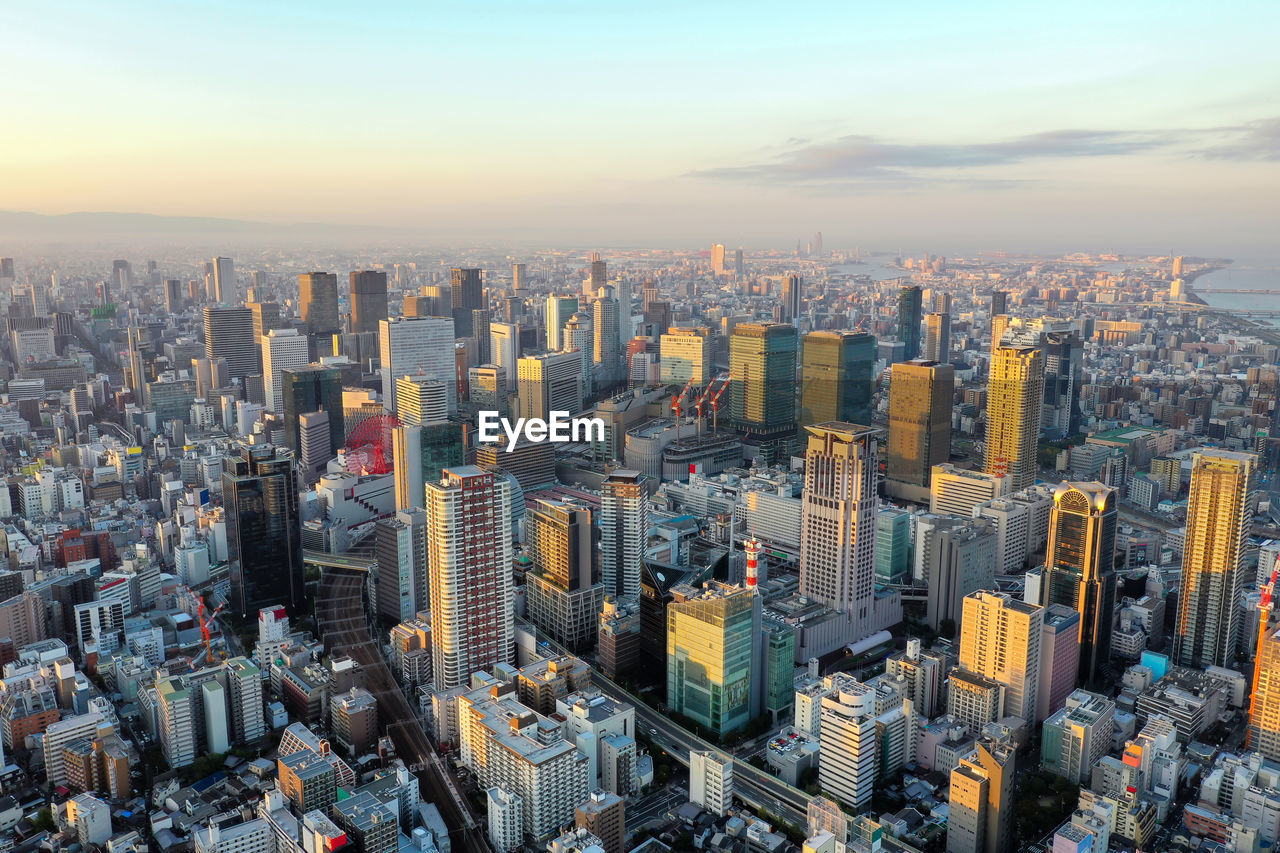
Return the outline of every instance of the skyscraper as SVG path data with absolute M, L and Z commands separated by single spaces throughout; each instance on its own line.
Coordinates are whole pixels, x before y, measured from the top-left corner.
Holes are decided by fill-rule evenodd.
M 564 412 L 576 416 L 582 409 L 582 352 L 575 351 L 548 353 L 520 358 L 518 362 L 518 388 L 521 417 L 550 420 L 552 412 Z
M 530 620 L 562 644 L 575 650 L 594 646 L 604 599 L 604 585 L 599 582 L 595 532 L 590 509 L 582 504 L 541 499 L 535 508 L 529 510 L 526 523 L 526 553 L 533 562 L 534 570 L 526 574 L 527 606 Z
M 922 316 L 922 292 L 920 286 L 904 286 L 899 289 L 898 310 L 898 329 L 897 336 L 904 344 L 904 360 L 910 361 L 920 357 L 920 328 Z
M 309 333 L 313 335 L 337 335 L 341 330 L 339 315 L 337 278 L 335 274 L 326 272 L 313 272 L 298 275 L 299 293 L 299 309 L 302 321 L 306 324 Z
M 872 374 L 876 355 L 876 340 L 873 335 L 849 331 L 814 331 L 803 337 L 801 377 L 800 426 L 836 421 L 868 425 L 871 420 Z
M 990 313 L 993 317 L 997 315 L 1007 314 L 1008 304 L 1008 291 L 993 290 L 991 294 L 990 307 Z
M 553 295 L 547 296 L 545 311 L 545 322 L 547 349 L 554 351 L 563 348 L 561 335 L 564 327 L 579 309 L 579 299 L 574 296 Z
M 734 328 L 730 337 L 730 366 L 729 411 L 734 428 L 742 433 L 757 437 L 766 438 L 790 434 L 795 430 L 795 387 L 797 336 L 795 327 L 783 323 L 741 323 Z
M 440 380 L 422 375 L 406 375 L 396 378 L 396 395 L 398 416 L 402 423 L 415 425 L 435 422 L 448 419 L 448 391 L 447 384 Z
M 664 384 L 677 384 L 682 386 L 690 382 L 701 388 L 711 382 L 714 350 L 709 328 L 698 328 L 673 328 L 660 336 L 660 381 Z
M 242 446 L 240 456 L 225 459 L 222 480 L 231 580 L 231 605 L 246 619 L 263 607 L 283 602 L 295 614 L 302 601 L 303 585 L 299 531 L 298 494 L 294 476 L 292 454 L 280 453 L 270 445 Z
M 1255 657 L 1250 706 L 1247 745 L 1250 750 L 1262 753 L 1265 758 L 1274 761 L 1280 760 L 1280 632 L 1271 618 L 1274 591 L 1272 582 L 1268 582 L 1263 588 L 1258 610 L 1259 634 Z
M 904 484 L 925 489 L 930 487 L 933 466 L 946 463 L 950 457 L 952 400 L 955 388 L 953 366 L 932 361 L 915 360 L 893 364 L 891 370 L 889 401 L 888 454 L 886 473 L 886 490 L 892 495 L 903 489 L 892 484 Z
M 962 758 L 950 775 L 949 816 L 947 828 L 947 853 L 1010 853 L 1014 848 L 1014 790 L 1016 782 L 1016 751 L 1011 744 L 984 736 L 979 739 L 972 755 Z
M 515 262 L 512 266 L 512 273 L 513 291 L 517 293 L 527 288 L 527 263 Z
M 327 414 L 330 439 L 329 459 L 334 455 L 345 439 L 345 430 L 341 375 L 339 369 L 315 365 L 283 369 L 281 379 L 286 445 L 300 458 L 302 453 L 299 421 L 301 414 L 323 411 Z
M 1043 630 L 1043 608 L 994 591 L 978 591 L 965 596 L 960 631 L 959 667 L 966 671 L 992 680 L 1003 686 L 1003 716 L 1014 716 L 1031 723 L 1036 719 L 1039 681 L 1040 647 Z
M 466 424 L 447 419 L 418 424 L 404 423 L 394 428 L 392 461 L 395 474 L 396 506 L 399 511 L 423 505 L 425 484 L 439 479 L 446 468 L 455 468 L 465 463 L 466 447 Z
M 984 469 L 988 473 L 1008 478 L 1008 492 L 1019 491 L 1034 484 L 1037 467 L 1037 453 L 1044 379 L 1042 354 L 1040 350 L 1032 347 L 1002 345 L 994 350 L 988 392 Z
M 1056 488 L 1050 516 L 1042 605 L 1060 604 L 1071 607 L 1080 614 L 1080 675 L 1087 684 L 1100 684 L 1104 679 L 1110 656 L 1116 591 L 1116 581 L 1113 568 L 1118 510 L 1115 490 L 1098 482 L 1063 482 Z
M 594 345 L 594 333 L 591 315 L 581 311 L 574 314 L 561 330 L 560 349 L 564 351 L 576 350 L 582 353 L 583 383 L 583 397 L 589 397 L 595 386 L 593 379 L 594 371 L 593 349 Z
M 395 379 L 407 375 L 439 380 L 447 385 L 448 393 L 448 410 L 451 415 L 457 412 L 458 402 L 454 323 L 451 319 L 439 317 L 403 317 L 393 320 L 382 320 L 380 327 L 380 350 L 383 385 L 384 407 L 389 411 L 398 411 Z
M 271 329 L 261 340 L 261 348 L 266 401 L 268 410 L 279 415 L 284 412 L 283 387 L 283 370 L 303 367 L 309 363 L 307 338 L 298 334 L 297 329 Z
M 600 288 L 607 286 L 608 282 L 607 262 L 603 260 L 597 252 L 593 252 L 590 257 L 589 264 L 589 286 L 591 294 L 598 293 Z
M 270 330 L 282 328 L 279 304 L 274 302 L 261 302 L 250 300 L 245 303 L 245 307 L 249 308 L 253 317 L 254 340 L 260 344 L 263 338 Z
M 203 310 L 206 358 L 222 357 L 226 360 L 229 377 L 239 380 L 243 386 L 247 376 L 260 374 L 260 352 L 254 337 L 252 311 L 244 307 L 206 306 Z
M 782 284 L 782 304 L 781 318 L 783 323 L 794 323 L 801 313 L 803 302 L 803 279 L 798 275 L 790 274 L 784 277 Z
M 450 306 L 458 338 L 470 337 L 474 335 L 472 310 L 485 308 L 481 270 L 477 268 L 453 268 L 450 272 Z
M 623 376 L 623 356 L 620 339 L 621 317 L 620 304 L 611 287 L 601 287 L 592 303 L 593 358 L 605 387 L 619 381 Z
M 506 323 L 492 323 L 490 327 L 490 354 L 492 363 L 502 369 L 506 384 L 507 391 L 515 391 L 518 387 L 518 361 L 521 354 L 520 335 L 521 329 L 518 324 Z
M 877 468 L 876 431 L 870 427 L 835 422 L 805 427 L 808 433 L 801 515 L 800 593 L 835 610 L 846 611 L 851 621 L 851 639 L 861 639 L 875 631 L 875 545 L 878 499 L 876 489 Z
M 606 479 L 602 487 L 601 514 L 601 578 L 607 595 L 634 596 L 639 593 L 641 562 L 648 533 L 648 499 L 638 471 L 617 468 Z
M 1202 669 L 1211 666 L 1231 667 L 1237 649 L 1241 629 L 1238 605 L 1245 581 L 1245 550 L 1253 516 L 1252 494 L 1258 461 L 1255 454 L 1203 448 L 1194 455 L 1187 508 L 1181 587 L 1173 654 L 1176 664 Z
M 754 668 L 765 665 L 763 659 L 754 658 L 761 631 L 761 600 L 754 589 L 711 581 L 700 590 L 687 584 L 678 584 L 672 588 L 673 599 L 667 607 L 667 703 L 672 711 L 686 715 L 699 724 L 722 735 L 742 728 L 763 710 L 762 680 L 755 676 Z
M 514 639 L 511 556 L 510 488 L 506 478 L 472 465 L 444 470 L 442 480 L 425 486 L 428 563 L 432 568 L 429 581 L 434 682 L 438 690 L 447 690 L 466 683 L 473 672 L 511 662 Z
M 217 257 L 212 261 L 213 278 L 215 293 L 214 301 L 226 305 L 240 305 L 241 297 L 233 260 L 227 257 Z
M 426 514 L 419 508 L 424 497 L 420 494 L 412 510 L 399 509 L 393 518 L 381 519 L 376 523 L 374 549 L 378 565 L 377 603 L 376 608 L 380 616 L 398 623 L 412 618 L 428 606 L 427 535 Z
M 925 336 L 924 359 L 932 361 L 950 363 L 950 355 L 951 317 L 949 313 L 931 313 L 925 316 Z
M 378 269 L 369 271 L 351 271 L 350 276 L 351 304 L 351 332 L 356 333 L 379 332 L 380 323 L 388 319 L 387 273 Z
M 722 276 L 727 274 L 725 262 L 725 249 L 724 245 L 720 243 L 712 244 L 711 252 L 712 270 L 714 276 Z

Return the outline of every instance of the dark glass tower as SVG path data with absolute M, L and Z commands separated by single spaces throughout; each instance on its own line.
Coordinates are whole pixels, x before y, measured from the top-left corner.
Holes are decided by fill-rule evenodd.
M 481 270 L 477 268 L 453 268 L 450 274 L 451 300 L 451 312 L 455 326 L 455 333 L 458 338 L 474 337 L 473 315 L 472 311 L 485 307 L 484 302 Z
M 294 475 L 292 454 L 265 445 L 242 448 L 240 457 L 227 458 L 222 480 L 231 582 L 231 604 L 240 615 L 248 619 L 264 606 L 283 603 L 295 617 L 303 600 L 303 578 L 299 532 L 298 493 Z
M 876 340 L 873 335 L 849 331 L 816 331 L 803 336 L 801 380 L 800 426 L 836 421 L 865 425 L 871 425 L 872 374 L 876 355 Z
M 382 271 L 352 271 L 350 275 L 351 301 L 351 331 L 355 333 L 378 332 L 380 322 L 388 318 L 387 274 Z
M 1115 490 L 1098 482 L 1063 482 L 1057 487 L 1051 512 L 1042 599 L 1042 605 L 1061 604 L 1074 608 L 1081 615 L 1080 638 L 1080 673 L 1083 683 L 1094 685 L 1104 682 L 1110 657 L 1116 590 L 1116 581 L 1113 568 L 1118 510 Z
M 334 273 L 320 272 L 299 274 L 299 307 L 302 319 L 311 335 L 332 335 L 341 332 L 339 317 L 337 277 Z
M 922 292 L 920 286 L 904 286 L 899 290 L 898 309 L 898 337 L 904 344 L 904 361 L 914 360 L 920 356 L 920 330 L 922 319 Z
M 795 383 L 797 344 L 796 328 L 792 325 L 765 322 L 738 324 L 730 335 L 730 380 L 729 409 L 734 428 L 743 434 L 766 437 L 795 432 Z
M 283 404 L 286 444 L 297 457 L 301 458 L 301 439 L 298 420 L 302 414 L 318 411 L 328 412 L 331 444 L 331 453 L 335 453 L 345 440 L 345 428 L 342 401 L 342 380 L 339 369 L 311 365 L 282 371 Z

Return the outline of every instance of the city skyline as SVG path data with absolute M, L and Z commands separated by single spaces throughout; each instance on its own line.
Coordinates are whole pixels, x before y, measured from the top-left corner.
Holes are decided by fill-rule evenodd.
M 146 236 L 197 226 L 131 215 L 235 219 L 310 238 L 344 225 L 429 241 L 458 239 L 634 244 L 682 242 L 783 246 L 795 236 L 825 230 L 828 247 L 885 249 L 928 243 L 939 251 L 1088 249 L 1256 257 L 1273 254 L 1268 239 L 1280 217 L 1268 189 L 1277 179 L 1277 119 L 1269 97 L 1280 77 L 1266 40 L 1277 10 L 1256 2 L 1212 11 L 1184 4 L 1179 12 L 1145 3 L 1076 8 L 1068 19 L 1011 5 L 981 16 L 937 3 L 908 13 L 823 6 L 790 16 L 763 4 L 590 8 L 562 4 L 435 13 L 390 3 L 354 11 L 278 6 L 270 13 L 167 7 L 147 14 L 82 4 L 10 12 L 15 49 L 0 59 L 0 76 L 25 83 L 12 89 L 15 133 L 0 142 L 0 162 L 9 163 L 3 229 L 35 241 L 99 232 L 84 216 L 52 221 L 16 214 L 125 213 L 111 232 Z M 228 62 L 187 63 L 193 32 Z M 285 46 L 296 38 L 320 61 L 300 62 Z M 254 235 L 263 228 L 225 223 L 217 226 Z

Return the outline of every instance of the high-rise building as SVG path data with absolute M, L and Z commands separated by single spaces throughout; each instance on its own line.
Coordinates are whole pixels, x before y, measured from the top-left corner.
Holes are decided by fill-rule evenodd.
M 428 607 L 427 537 L 426 514 L 420 509 L 400 510 L 392 517 L 377 521 L 374 534 L 374 551 L 378 562 L 377 609 L 379 615 L 399 623 L 410 619 Z M 419 507 L 425 498 L 425 490 L 418 500 Z
M 243 386 L 247 377 L 261 373 L 260 352 L 254 337 L 252 312 L 247 307 L 206 306 L 203 310 L 205 341 L 205 355 L 207 359 L 224 358 L 230 378 L 239 379 Z
M 165 306 L 166 313 L 179 313 L 184 308 L 186 301 L 182 285 L 182 281 L 177 279 L 167 279 L 164 284 Z
M 1042 351 L 1033 347 L 1003 346 L 994 349 L 988 393 L 984 470 L 988 473 L 1007 478 L 1009 491 L 1019 491 L 1035 484 L 1044 377 Z
M 598 293 L 600 288 L 607 286 L 608 280 L 607 262 L 600 257 L 599 253 L 593 252 L 590 257 L 588 270 L 589 276 L 588 281 L 591 293 Z
M 619 382 L 624 375 L 623 364 L 623 351 L 621 338 L 622 320 L 620 304 L 611 287 L 601 287 L 592 303 L 593 359 L 605 386 Z
M 729 411 L 734 428 L 741 433 L 764 439 L 789 435 L 794 431 L 796 414 L 795 389 L 797 334 L 793 325 L 767 323 L 742 323 L 733 328 L 730 338 L 730 364 Z
M 588 831 L 602 842 L 604 853 L 626 853 L 625 800 L 617 794 L 604 790 L 594 790 L 586 802 L 578 806 L 575 812 L 575 826 Z
M 464 465 L 466 453 L 466 424 L 453 420 L 439 420 L 421 424 L 402 424 L 394 428 L 392 438 L 397 510 L 423 506 L 425 484 L 439 479 L 444 469 Z
M 299 368 L 308 364 L 308 340 L 294 329 L 271 329 L 261 340 L 261 349 L 266 398 L 268 410 L 276 414 L 284 414 L 284 405 L 283 372 L 287 369 Z
M 448 386 L 445 382 L 433 377 L 429 378 L 423 375 L 407 375 L 397 377 L 395 391 L 399 420 L 405 424 L 420 424 L 431 423 L 447 419 L 449 413 L 448 406 Z
M 803 305 L 803 279 L 799 276 L 792 273 L 783 278 L 781 291 L 781 320 L 785 323 L 794 323 L 800 315 Z
M 625 469 L 615 469 L 606 479 L 602 487 L 600 523 L 601 533 L 601 579 L 606 594 L 632 598 L 639 593 L 641 564 L 649 528 L 648 515 L 648 497 L 639 472 Z
M 484 303 L 484 294 L 482 282 L 482 271 L 477 268 L 453 268 L 450 272 L 450 306 L 455 328 L 459 338 L 473 337 L 474 333 L 472 311 L 486 307 Z
M 1097 482 L 1063 482 L 1056 488 L 1050 522 L 1043 583 L 1043 605 L 1058 604 L 1069 606 L 1080 614 L 1080 677 L 1088 684 L 1101 684 L 1107 677 L 1115 610 L 1116 581 L 1113 569 L 1118 511 L 1116 490 Z
M 387 273 L 380 270 L 350 272 L 351 310 L 351 332 L 356 333 L 377 333 L 380 329 L 380 324 L 388 319 Z
M 1041 752 L 1042 767 L 1079 785 L 1088 781 L 1095 765 L 1111 751 L 1115 722 L 1116 704 L 1105 696 L 1076 689 L 1066 699 L 1063 707 L 1046 719 L 1042 729 Z
M 977 591 L 965 597 L 960 632 L 959 667 L 966 671 L 995 681 L 1003 687 L 1003 716 L 1017 717 L 1030 723 L 1035 720 L 1039 685 L 1040 649 L 1043 627 L 1043 608 L 1013 598 L 1007 594 L 988 591 Z
M 925 315 L 925 343 L 923 356 L 926 360 L 950 364 L 951 333 L 951 314 L 938 312 Z
M 564 327 L 579 309 L 579 299 L 575 296 L 553 295 L 547 297 L 545 309 L 545 323 L 547 346 L 548 350 L 555 351 L 564 348 L 562 342 L 562 332 Z
M 945 622 L 959 624 L 962 618 L 965 596 L 978 590 L 993 588 L 995 581 L 996 534 L 992 524 L 986 519 L 923 514 L 916 517 L 916 575 L 927 587 L 926 623 L 936 630 Z
M 560 643 L 575 651 L 593 646 L 598 632 L 598 620 L 604 599 L 604 585 L 599 582 L 595 532 L 590 509 L 583 505 L 541 499 L 536 507 L 528 511 L 526 523 L 526 554 L 534 564 L 533 571 L 526 573 L 527 609 L 530 620 Z
M 849 678 L 839 680 L 839 686 L 820 700 L 820 735 L 819 782 L 821 789 L 834 795 L 849 808 L 861 811 L 870 805 L 878 775 L 876 715 L 876 689 Z
M 337 275 L 326 272 L 299 273 L 299 309 L 302 321 L 307 327 L 309 334 L 318 336 L 338 334 L 341 330 L 339 313 Z
M 761 634 L 762 601 L 752 587 L 735 586 L 710 580 L 701 590 L 687 584 L 676 584 L 672 590 L 673 599 L 667 607 L 667 703 L 669 708 L 722 735 L 742 728 L 763 710 L 762 680 L 757 677 L 756 667 L 765 665 L 756 655 Z
M 306 365 L 282 370 L 280 380 L 282 392 L 285 443 L 300 459 L 302 451 L 299 424 L 302 414 L 324 411 L 328 416 L 329 446 L 326 461 L 334 456 L 346 437 L 343 405 L 341 372 L 336 368 L 319 365 Z
M 950 775 L 949 815 L 947 829 L 947 853 L 1006 853 L 1014 849 L 1014 814 L 1016 771 L 1016 749 L 1009 743 L 982 736 L 978 741 L 972 754 L 961 759 Z
M 395 379 L 407 375 L 438 380 L 446 384 L 448 396 L 448 413 L 455 414 L 458 408 L 457 367 L 454 344 L 454 322 L 448 318 L 434 317 L 402 317 L 394 320 L 383 320 L 380 327 L 380 352 L 383 383 L 384 408 L 388 411 L 398 412 Z
M 911 565 L 909 557 L 911 546 L 911 513 L 905 510 L 882 506 L 878 512 L 876 530 L 876 582 L 883 585 L 907 583 L 911 573 Z
M 993 290 L 991 294 L 990 307 L 990 314 L 993 316 L 1007 314 L 1008 302 L 1008 291 Z
M 253 325 L 255 341 L 260 344 L 264 336 L 271 330 L 285 328 L 282 324 L 279 304 L 274 302 L 260 302 L 251 300 L 245 303 L 245 307 L 250 309 L 253 319 Z
M 920 286 L 904 286 L 899 289 L 897 322 L 898 326 L 897 338 L 904 343 L 904 360 L 909 361 L 914 360 L 920 356 L 920 328 L 922 317 L 922 292 Z
M 1253 516 L 1253 495 L 1258 457 L 1251 453 L 1202 448 L 1193 457 L 1182 559 L 1182 582 L 1172 658 L 1180 665 L 1202 669 L 1211 666 L 1231 667 L 1237 650 L 1241 631 L 1239 603 L 1245 582 L 1245 551 Z
M 240 456 L 226 458 L 222 479 L 227 535 L 227 559 L 231 566 L 231 606 L 246 619 L 262 608 L 282 601 L 294 613 L 303 600 L 303 581 L 299 532 L 298 494 L 294 476 L 292 454 L 280 453 L 270 445 L 242 446 Z
M 1007 478 L 978 471 L 958 468 L 948 463 L 943 463 L 932 468 L 930 490 L 930 512 L 956 515 L 964 517 L 972 516 L 974 507 L 1008 493 Z
M 527 271 L 527 263 L 515 262 L 512 265 L 512 288 L 514 292 L 520 292 L 526 289 L 528 280 Z
M 521 328 L 518 324 L 508 323 L 490 323 L 490 354 L 492 363 L 501 369 L 506 380 L 506 391 L 511 392 L 516 391 L 518 386 L 518 362 L 521 352 L 520 338 Z
M 511 662 L 514 639 L 512 588 L 510 510 L 511 496 L 507 478 L 474 466 L 462 466 L 444 470 L 441 481 L 425 485 L 430 574 L 429 593 L 432 622 L 433 673 L 437 689 L 446 690 L 466 683 L 472 672 Z
M 705 387 L 712 379 L 714 347 L 709 328 L 673 328 L 660 336 L 660 381 L 664 384 L 684 385 L 690 382 L 697 387 Z
M 1067 697 L 1075 688 L 1079 672 L 1081 657 L 1080 637 L 1081 629 L 1081 615 L 1073 608 L 1059 604 L 1051 604 L 1045 607 L 1041 646 L 1041 662 L 1037 703 L 1037 722 L 1041 722 L 1063 707 Z
M 802 498 L 800 594 L 833 609 L 846 612 L 850 621 L 853 641 L 875 632 L 875 545 L 878 499 L 876 489 L 877 468 L 876 431 L 870 427 L 834 422 L 805 427 L 809 435 L 805 459 L 805 481 Z
M 712 275 L 719 276 L 727 275 L 725 260 L 725 246 L 720 243 L 714 243 L 711 248 Z
M 214 301 L 224 305 L 239 305 L 242 297 L 239 288 L 238 280 L 235 270 L 233 259 L 225 257 L 216 257 L 212 263 L 214 290 Z
M 734 251 L 734 273 L 740 276 L 745 273 L 744 256 L 744 249 L 740 247 Z
M 517 363 L 520 416 L 524 418 L 538 418 L 549 421 L 553 411 L 576 415 L 582 411 L 583 394 L 582 385 L 582 352 L 575 350 L 566 352 L 554 352 L 520 358 Z
M 930 487 L 933 467 L 947 462 L 950 458 L 952 399 L 955 390 L 953 365 L 924 360 L 895 363 L 891 367 L 886 491 L 893 495 L 904 490 L 899 484 L 916 487 L 921 493 Z
M 799 426 L 836 421 L 858 424 L 869 424 L 871 417 L 872 375 L 876 354 L 876 341 L 873 335 L 849 331 L 814 331 L 803 336 Z

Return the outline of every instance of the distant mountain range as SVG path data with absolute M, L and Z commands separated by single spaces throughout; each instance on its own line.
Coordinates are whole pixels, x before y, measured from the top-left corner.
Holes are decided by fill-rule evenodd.
M 0 239 L 49 242 L 128 238 L 138 240 L 156 239 L 238 237 L 242 239 L 263 238 L 316 238 L 340 236 L 368 238 L 408 235 L 412 230 L 360 225 L 339 225 L 328 223 L 297 223 L 284 225 L 236 219 L 192 216 L 172 216 L 117 212 L 85 212 L 51 215 L 14 211 L 0 211 Z

